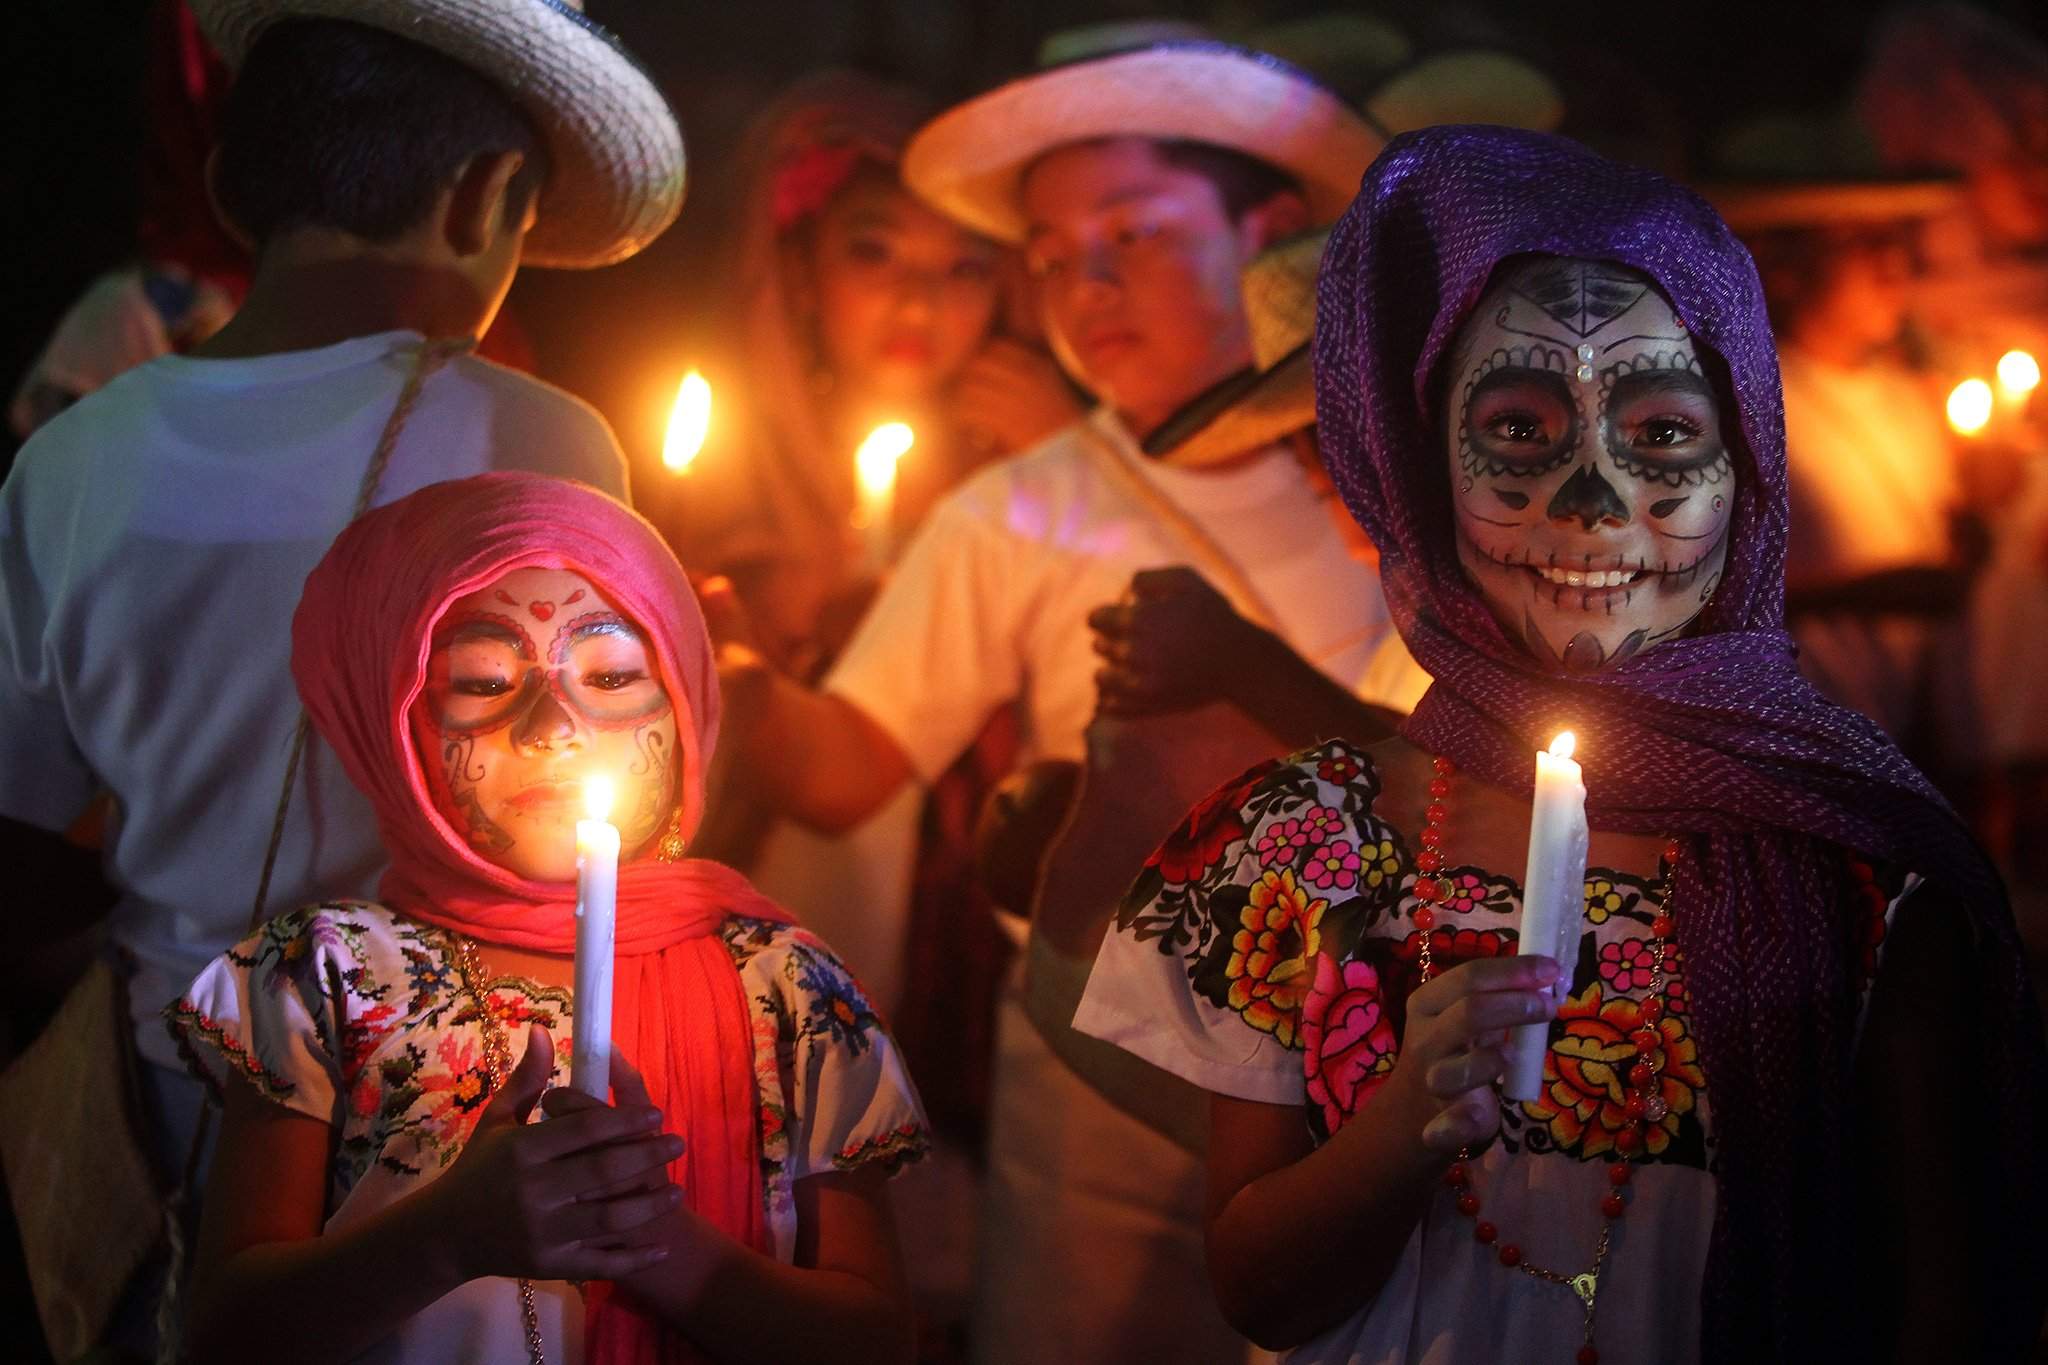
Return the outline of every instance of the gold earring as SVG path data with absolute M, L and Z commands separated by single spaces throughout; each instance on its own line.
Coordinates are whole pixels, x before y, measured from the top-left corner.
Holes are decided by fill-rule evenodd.
M 659 839 L 656 849 L 656 860 L 663 862 L 675 862 L 683 857 L 686 847 L 686 842 L 681 832 L 682 812 L 679 804 L 673 810 L 666 830 Z

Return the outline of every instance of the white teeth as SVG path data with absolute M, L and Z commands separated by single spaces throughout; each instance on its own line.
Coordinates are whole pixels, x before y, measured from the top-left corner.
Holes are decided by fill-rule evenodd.
M 1553 568 L 1535 568 L 1540 576 L 1557 585 L 1577 588 L 1600 589 L 1623 586 L 1633 582 L 1640 576 L 1639 571 L 1627 571 L 1623 570 L 1584 572 Z

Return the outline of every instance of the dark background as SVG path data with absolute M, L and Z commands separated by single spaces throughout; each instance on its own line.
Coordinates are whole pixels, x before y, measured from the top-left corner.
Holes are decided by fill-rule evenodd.
M 1511 48 L 1548 70 L 1566 90 L 1569 133 L 1681 176 L 1711 174 L 1716 134 L 1761 111 L 1825 109 L 1845 99 L 1882 6 L 1841 0 L 1696 0 L 1695 4 L 1610 0 L 1396 0 L 1348 6 L 1290 0 L 1124 3 L 1113 0 L 588 0 L 592 16 L 615 30 L 663 83 L 685 126 L 691 161 L 689 198 L 678 226 L 634 260 L 599 272 L 524 272 L 509 305 L 534 337 L 542 376 L 585 396 L 607 414 L 641 477 L 649 477 L 676 379 L 693 357 L 709 253 L 731 189 L 731 146 L 747 117 L 787 80 L 819 65 L 853 65 L 952 97 L 968 93 L 1029 65 L 1042 35 L 1065 26 L 1138 16 L 1197 19 L 1233 33 L 1337 9 L 1376 15 L 1406 31 L 1422 53 L 1460 44 Z M 95 274 L 132 253 L 148 0 L 16 0 L 7 7 L 4 184 L 8 223 L 1 285 L 0 394 L 9 392 L 63 308 Z M 2040 33 L 2048 29 L 2048 7 L 2031 0 L 1983 0 L 1984 6 Z

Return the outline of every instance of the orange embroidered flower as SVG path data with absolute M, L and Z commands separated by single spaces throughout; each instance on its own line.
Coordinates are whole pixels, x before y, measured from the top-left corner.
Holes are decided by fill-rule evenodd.
M 1524 1115 L 1547 1128 L 1558 1149 L 1588 1160 L 1615 1149 L 1614 1135 L 1626 1126 L 1627 1073 L 1637 1060 L 1637 1048 L 1629 1035 L 1645 1027 L 1638 1001 L 1626 998 L 1603 1000 L 1603 986 L 1595 981 L 1582 994 L 1569 997 L 1560 1011 L 1564 1033 L 1553 1040 L 1545 1061 L 1545 1086 L 1538 1099 L 1523 1104 Z M 1667 1013 L 1654 1027 L 1661 1040 L 1660 1055 L 1650 1059 L 1658 1068 L 1658 1091 L 1667 1106 L 1663 1119 L 1645 1126 L 1646 1149 L 1652 1156 L 1663 1152 L 1678 1133 L 1681 1117 L 1694 1109 L 1705 1079 L 1698 1062 L 1697 1049 L 1683 1019 Z
M 1320 950 L 1320 921 L 1329 901 L 1311 898 L 1307 890 L 1297 883 L 1292 869 L 1268 870 L 1248 888 L 1249 899 L 1240 916 L 1241 928 L 1235 932 L 1224 977 L 1229 980 L 1228 1003 L 1254 1027 L 1273 1034 L 1285 1047 L 1294 1047 L 1301 1004 L 1313 980 L 1308 969 Z

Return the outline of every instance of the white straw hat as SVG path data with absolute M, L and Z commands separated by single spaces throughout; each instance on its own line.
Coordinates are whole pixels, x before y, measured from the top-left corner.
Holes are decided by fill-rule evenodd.
M 1364 171 L 1385 141 L 1362 116 L 1307 74 L 1273 57 L 1218 42 L 1176 41 L 1091 57 L 1024 76 L 948 110 L 921 129 L 906 149 L 901 171 L 908 187 L 950 216 L 996 240 L 1020 243 L 1028 230 L 1019 199 L 1022 174 L 1039 156 L 1062 145 L 1120 136 L 1200 142 L 1240 151 L 1291 175 L 1303 188 L 1315 223 L 1333 222 L 1354 196 Z
M 534 122 L 550 150 L 551 167 L 522 256 L 526 264 L 570 268 L 596 267 L 624 259 L 648 244 L 674 221 L 683 200 L 685 159 L 680 126 L 658 86 L 608 31 L 583 15 L 580 0 L 190 0 L 191 8 L 208 38 L 229 67 L 238 67 L 264 28 L 284 18 L 322 18 L 351 21 L 385 30 L 458 60 L 497 84 Z

